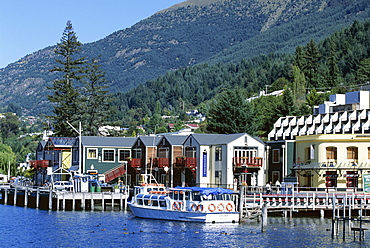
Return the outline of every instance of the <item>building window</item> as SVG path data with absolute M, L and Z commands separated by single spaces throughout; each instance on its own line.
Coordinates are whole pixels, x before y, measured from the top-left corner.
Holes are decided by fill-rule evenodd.
M 326 147 L 326 159 L 335 159 L 336 161 L 337 157 L 337 148 L 335 147 Z
M 87 149 L 87 159 L 97 159 L 97 149 L 95 148 L 91 148 Z
M 346 180 L 346 184 L 347 188 L 353 188 L 358 187 L 358 175 L 357 171 L 347 171 L 346 175 L 345 173 Z
M 126 160 L 127 157 L 128 159 L 131 155 L 131 154 L 130 150 L 126 150 L 120 149 L 119 152 L 119 161 L 121 162 Z
M 215 149 L 215 161 L 222 161 L 222 148 L 221 146 L 217 146 Z
M 141 148 L 137 148 L 133 149 L 133 158 L 137 158 L 141 159 L 142 157 L 142 152 Z
M 271 162 L 275 163 L 279 163 L 280 161 L 280 150 L 278 149 L 273 149 L 272 152 L 272 157 L 273 161 Z
M 337 187 L 337 179 L 338 175 L 337 172 L 333 171 L 326 171 L 326 176 L 325 174 L 326 180 L 326 187 Z
M 347 147 L 347 159 L 357 160 L 358 158 L 358 147 Z
M 103 162 L 113 162 L 115 161 L 114 156 L 115 154 L 115 150 L 113 149 L 104 149 L 103 152 Z
M 169 158 L 169 148 L 159 148 L 158 151 L 158 157 L 161 158 Z
M 186 147 L 185 150 L 185 156 L 188 157 L 195 158 L 196 156 L 196 151 L 195 147 Z

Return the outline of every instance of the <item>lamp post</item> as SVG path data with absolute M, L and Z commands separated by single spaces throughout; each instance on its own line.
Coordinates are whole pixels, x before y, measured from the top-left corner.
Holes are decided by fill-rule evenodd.
M 81 140 L 82 136 L 82 131 L 81 122 L 79 122 L 79 130 L 78 130 L 71 125 L 67 120 L 66 122 L 73 130 L 79 134 L 79 163 L 78 174 L 81 174 L 82 168 L 81 169 L 82 162 L 81 164 L 82 160 L 82 144 L 81 146 L 82 142 Z

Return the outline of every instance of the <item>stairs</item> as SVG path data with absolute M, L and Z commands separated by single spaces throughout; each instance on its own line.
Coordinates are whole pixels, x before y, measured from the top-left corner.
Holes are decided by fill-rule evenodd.
M 125 170 L 127 165 L 124 163 L 121 164 L 109 170 L 104 173 L 103 173 L 105 177 L 105 182 L 107 183 L 117 178 L 122 175 L 127 171 Z

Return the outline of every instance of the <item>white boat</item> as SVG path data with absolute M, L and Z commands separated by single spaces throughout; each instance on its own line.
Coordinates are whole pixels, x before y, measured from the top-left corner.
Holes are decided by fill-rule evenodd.
M 134 194 L 132 201 L 128 203 L 131 210 L 136 217 L 154 219 L 194 222 L 215 223 L 239 223 L 239 214 L 231 197 L 233 191 L 228 189 L 218 188 L 186 187 L 167 188 L 161 184 L 153 183 L 155 184 L 144 184 L 135 187 Z

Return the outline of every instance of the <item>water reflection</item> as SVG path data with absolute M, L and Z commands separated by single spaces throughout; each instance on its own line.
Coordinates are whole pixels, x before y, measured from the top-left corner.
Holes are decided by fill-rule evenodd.
M 208 224 L 162 221 L 158 220 L 150 220 L 134 218 L 130 212 L 58 212 L 30 209 L 18 207 L 0 205 L 1 220 L 0 225 L 0 238 L 3 246 L 25 247 L 370 247 L 370 236 L 363 242 L 353 241 L 353 237 L 350 233 L 343 243 L 342 236 L 331 240 L 331 219 L 317 218 L 293 218 L 269 217 L 267 231 L 262 233 L 260 223 L 256 221 L 249 221 L 238 224 Z

